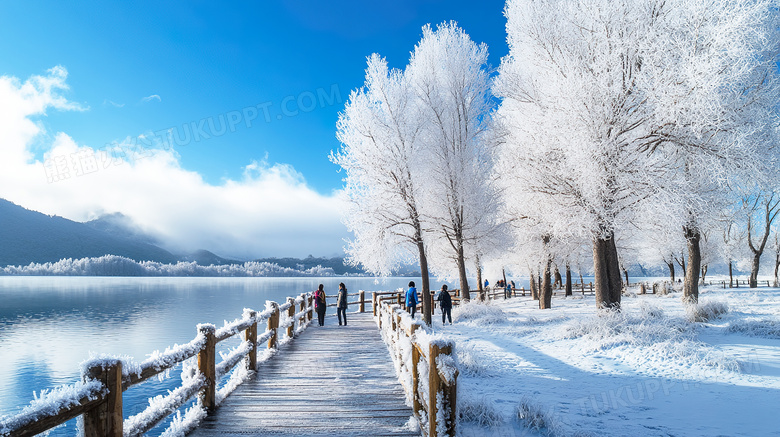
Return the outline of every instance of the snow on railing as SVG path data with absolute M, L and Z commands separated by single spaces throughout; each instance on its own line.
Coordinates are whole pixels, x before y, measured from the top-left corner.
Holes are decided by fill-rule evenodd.
M 66 421 L 77 416 L 100 402 L 107 393 L 103 385 L 96 381 L 90 380 L 69 385 L 60 386 L 50 390 L 44 390 L 17 415 L 0 417 L 0 436 L 21 435 L 34 435 L 45 431 L 59 424 L 54 424 L 53 418 L 63 415 L 67 415 Z M 25 434 L 19 434 L 19 430 L 27 430 Z
M 379 304 L 375 306 L 378 325 L 383 339 L 387 345 L 394 363 L 399 381 L 404 386 L 407 397 L 407 403 L 411 406 L 425 436 L 432 437 L 455 436 L 457 419 L 457 384 L 458 370 L 454 355 L 454 343 L 440 334 L 431 334 L 419 320 L 412 319 L 399 305 L 387 303 L 396 300 L 396 295 L 389 298 L 379 298 Z M 374 300 L 378 301 L 375 293 Z
M 81 427 L 85 435 L 113 435 L 136 436 L 145 434 L 170 415 L 175 414 L 163 436 L 182 436 L 192 429 L 228 395 L 258 369 L 258 344 L 268 341 L 267 348 L 261 354 L 260 362 L 271 358 L 279 345 L 290 340 L 310 324 L 312 317 L 312 300 L 310 292 L 294 298 L 288 298 L 285 309 L 273 302 L 266 302 L 266 310 L 259 313 L 245 308 L 242 316 L 218 329 L 212 324 L 198 324 L 198 334 L 191 342 L 167 348 L 164 352 L 154 351 L 147 360 L 137 364 L 131 357 L 100 355 L 86 361 L 81 365 L 82 382 L 43 391 L 17 415 L 0 417 L 0 436 L 30 436 L 44 432 L 78 416 L 82 416 Z M 154 376 L 164 378 L 178 363 L 183 363 L 182 385 L 164 395 L 149 398 L 149 406 L 138 414 L 122 420 L 122 397 L 124 391 Z M 226 353 L 220 353 L 222 361 L 216 364 L 216 343 L 244 332 L 243 340 L 238 346 Z M 284 338 L 279 339 L 280 314 L 283 310 L 288 312 L 289 327 Z M 182 414 L 179 410 L 198 394 L 198 400 Z M 257 327 L 260 322 L 267 322 L 265 331 L 259 337 Z M 223 387 L 217 390 L 218 381 L 227 375 L 231 375 Z M 246 365 L 236 367 L 242 360 Z M 191 359 L 198 356 L 197 364 Z

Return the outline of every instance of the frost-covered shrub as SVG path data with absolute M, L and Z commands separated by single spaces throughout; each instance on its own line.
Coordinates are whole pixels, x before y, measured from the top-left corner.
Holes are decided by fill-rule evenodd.
M 475 301 L 470 302 L 456 307 L 453 311 L 453 320 L 456 322 L 469 322 L 479 326 L 499 324 L 505 324 L 508 320 L 506 315 L 500 307 L 482 303 Z
M 682 341 L 690 341 L 694 339 L 695 331 L 684 319 L 680 318 L 663 317 L 662 311 L 648 306 L 641 306 L 638 314 L 630 313 L 626 311 L 605 311 L 593 316 L 574 319 L 560 327 L 556 334 L 558 338 L 567 339 L 573 339 L 580 338 L 584 340 L 586 348 L 592 350 L 603 350 L 621 345 L 648 346 L 663 342 L 678 343 Z
M 686 304 L 686 311 L 689 321 L 696 322 L 707 322 L 718 318 L 724 314 L 728 313 L 729 308 L 727 303 L 719 301 L 710 300 L 708 301 L 701 301 L 696 304 Z
M 458 362 L 458 368 L 461 373 L 467 376 L 474 377 L 483 377 L 490 376 L 493 370 L 494 365 L 493 362 L 486 357 L 482 356 L 480 352 L 476 350 L 474 346 L 467 343 L 456 348 L 456 354 Z
M 503 416 L 497 408 L 494 402 L 483 398 L 479 400 L 470 399 L 460 401 L 458 405 L 458 410 L 461 422 L 468 422 L 475 423 L 483 427 L 493 427 L 501 425 L 504 421 Z
M 605 311 L 597 315 L 574 319 L 554 330 L 552 335 L 559 339 L 577 340 L 576 346 L 584 351 L 603 351 L 613 358 L 639 369 L 651 363 L 656 371 L 664 368 L 670 371 L 681 366 L 715 370 L 725 372 L 739 372 L 741 368 L 739 361 L 721 353 L 697 339 L 698 325 L 690 322 L 685 316 L 666 316 L 660 309 L 640 304 L 639 311 Z M 717 303 L 704 305 L 712 314 L 723 310 L 723 306 Z
M 642 301 L 639 306 L 640 313 L 642 318 L 646 318 L 659 319 L 664 317 L 664 312 L 662 308 L 656 307 L 647 303 L 646 301 Z
M 535 326 L 541 326 L 548 325 L 560 322 L 569 318 L 565 316 L 546 317 L 540 318 L 532 315 L 528 317 L 526 321 L 521 324 Z
M 552 436 L 562 435 L 561 427 L 555 420 L 555 416 L 551 410 L 545 408 L 527 397 L 523 397 L 516 409 L 516 414 L 517 418 L 525 427 L 536 431 L 543 435 Z
M 756 337 L 762 337 L 767 338 L 780 339 L 780 321 L 771 319 L 750 319 L 746 320 L 743 319 L 734 321 L 727 327 L 726 332 L 739 333 L 745 335 Z

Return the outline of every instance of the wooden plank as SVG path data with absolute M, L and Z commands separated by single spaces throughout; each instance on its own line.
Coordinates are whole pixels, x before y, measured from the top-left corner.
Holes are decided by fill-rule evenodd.
M 334 319 L 328 318 L 324 327 L 310 326 L 304 334 L 282 347 L 276 356 L 259 366 L 256 376 L 242 385 L 190 435 L 197 437 L 262 435 L 291 436 L 311 435 L 316 436 L 420 436 L 419 432 L 412 432 L 405 426 L 412 414 L 412 409 L 405 405 L 405 394 L 397 378 L 387 349 L 381 338 L 370 313 L 348 314 L 349 326 L 337 326 Z

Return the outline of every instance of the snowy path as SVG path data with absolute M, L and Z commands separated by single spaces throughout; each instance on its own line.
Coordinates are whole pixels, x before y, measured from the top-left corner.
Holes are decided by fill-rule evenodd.
M 451 335 L 456 342 L 461 369 L 459 381 L 459 411 L 476 410 L 487 423 L 481 425 L 461 418 L 461 433 L 465 436 L 604 436 L 780 436 L 780 339 L 779 335 L 780 289 L 730 291 L 711 289 L 702 294 L 704 301 L 726 302 L 732 310 L 709 323 L 689 323 L 678 295 L 625 297 L 623 315 L 611 317 L 597 317 L 592 296 L 582 299 L 554 298 L 552 310 L 538 310 L 537 303 L 527 298 L 455 310 L 455 326 L 443 326 L 435 319 L 434 330 Z M 519 405 L 528 405 L 545 424 L 540 430 L 529 429 L 526 421 L 516 419 Z M 752 336 L 735 333 L 734 329 L 747 330 Z M 494 417 L 487 421 L 485 411 L 495 412 Z
M 257 377 L 241 385 L 222 405 L 213 416 L 208 417 L 191 435 L 199 437 L 208 436 L 284 435 L 371 436 L 391 435 L 396 436 L 420 436 L 405 427 L 413 411 L 404 404 L 404 393 L 396 377 L 392 362 L 370 313 L 362 314 L 349 314 L 349 326 L 338 326 L 335 317 L 327 317 L 325 327 L 316 327 L 316 322 L 299 338 L 282 348 L 277 356 L 262 365 Z

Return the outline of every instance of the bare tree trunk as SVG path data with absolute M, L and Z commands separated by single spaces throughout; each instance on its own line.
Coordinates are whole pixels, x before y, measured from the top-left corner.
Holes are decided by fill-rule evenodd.
M 669 270 L 670 274 L 671 283 L 674 284 L 675 282 L 675 270 L 674 263 L 673 261 L 671 262 L 666 262 L 667 265 Z
M 764 250 L 771 231 L 771 225 L 780 212 L 780 197 L 774 192 L 756 196 L 752 209 L 754 211 L 759 208 L 759 203 L 763 213 L 763 225 L 762 234 L 756 235 L 758 244 L 754 244 L 752 234 L 754 226 L 752 218 L 752 214 L 748 216 L 747 237 L 749 247 L 754 256 L 752 261 L 751 272 L 749 283 L 750 288 L 757 288 L 757 277 L 760 265 L 760 258 Z M 744 205 L 747 200 L 743 200 Z
M 466 272 L 465 260 L 464 251 L 462 243 L 459 238 L 458 245 L 458 256 L 457 260 L 459 276 L 460 284 L 461 298 L 466 302 L 470 300 L 470 296 L 468 280 Z
M 539 302 L 540 309 L 551 309 L 552 284 L 552 280 L 551 267 L 552 261 L 548 256 L 545 266 L 543 276 L 543 280 L 541 294 Z
M 539 299 L 539 295 L 535 278 L 535 274 L 532 270 L 529 276 L 529 286 L 531 290 L 531 294 L 534 301 Z
M 729 284 L 729 288 L 733 288 L 734 283 L 733 282 L 733 275 L 732 260 L 729 260 L 729 265 L 728 263 L 729 269 L 729 275 L 730 279 Z
M 774 282 L 773 286 L 776 287 L 780 286 L 778 282 L 778 275 L 780 267 L 780 252 L 778 252 L 777 251 L 775 260 L 774 277 Z
M 430 326 L 432 323 L 432 315 L 430 286 L 427 259 L 424 245 L 422 238 L 418 238 L 417 242 L 419 254 L 422 283 L 422 298 L 423 302 L 422 309 L 423 321 Z
M 620 306 L 622 287 L 622 281 L 620 275 L 620 270 L 616 247 L 614 239 L 614 234 L 610 234 L 607 238 L 597 238 L 593 240 L 594 282 L 597 307 L 601 308 L 614 309 L 619 310 Z
M 542 286 L 543 282 L 542 278 L 541 265 L 538 267 L 537 276 L 537 286 L 539 294 L 539 298 L 541 298 L 542 290 Z
M 630 285 L 629 284 L 629 278 L 627 270 L 628 269 L 622 268 L 623 273 L 625 278 L 626 286 Z
M 687 243 L 688 253 L 688 263 L 684 281 L 683 299 L 689 303 L 698 303 L 698 288 L 699 274 L 701 267 L 700 238 L 701 236 L 699 230 L 691 226 L 686 226 L 684 230 Z
M 557 266 L 554 269 L 554 283 L 553 288 L 562 288 L 563 286 L 563 280 L 559 270 Z
M 706 285 L 706 276 L 708 269 L 708 264 L 703 264 L 701 268 L 701 281 L 702 285 Z
M 683 254 L 682 253 L 679 259 L 677 259 L 678 264 L 680 265 L 684 276 L 683 281 L 685 280 L 685 276 L 687 273 L 687 268 L 686 264 L 685 255 Z
M 566 281 L 565 292 L 565 296 L 571 296 L 573 295 L 572 284 L 572 276 L 570 266 L 567 262 L 566 267 Z
M 750 278 L 749 279 L 749 288 L 757 288 L 757 279 L 760 263 L 761 252 L 754 252 L 754 255 L 752 261 Z
M 484 301 L 485 299 L 485 292 L 483 287 L 482 274 L 482 270 L 479 256 L 477 254 L 476 259 L 477 280 L 478 286 L 479 296 L 479 300 Z

